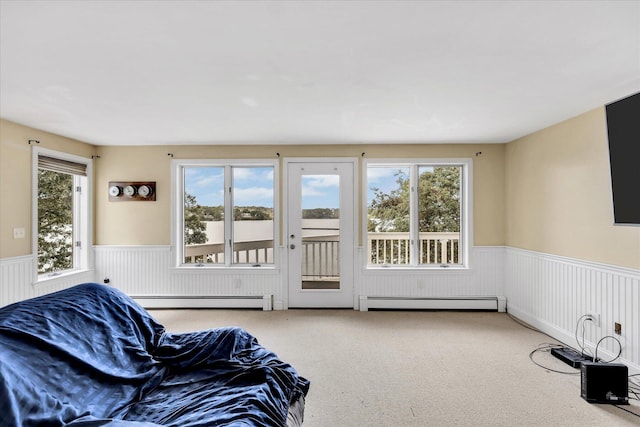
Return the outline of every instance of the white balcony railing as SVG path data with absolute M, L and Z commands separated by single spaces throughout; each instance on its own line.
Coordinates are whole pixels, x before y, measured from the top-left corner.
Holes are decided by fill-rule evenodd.
M 302 276 L 310 278 L 325 278 L 338 277 L 340 271 L 339 234 L 308 237 L 302 239 Z M 409 265 L 411 261 L 409 233 L 379 232 L 369 232 L 367 242 L 368 264 L 373 265 Z M 418 260 L 419 264 L 460 264 L 461 258 L 460 233 L 446 233 L 419 233 Z M 273 240 L 257 240 L 234 243 L 234 263 L 245 264 L 260 264 L 273 263 Z M 195 264 L 224 264 L 224 246 L 221 242 L 215 244 L 198 244 L 185 246 L 185 262 Z
M 368 257 L 368 263 L 372 265 L 407 265 L 411 263 L 410 242 L 409 233 L 396 232 L 369 232 L 367 249 Z M 460 249 L 460 234 L 443 232 L 439 233 L 423 232 L 419 234 L 418 251 L 418 264 L 457 264 L 461 262 Z
M 233 255 L 234 259 L 234 263 L 243 264 L 258 264 L 273 263 L 273 240 L 253 240 L 255 241 L 239 242 L 234 243 L 234 250 Z M 192 264 L 224 264 L 224 243 L 214 243 L 212 244 L 194 244 L 185 246 L 185 263 Z
M 302 274 L 305 280 L 311 280 L 315 277 L 325 279 L 339 276 L 339 235 L 330 236 L 305 237 L 302 241 Z M 241 264 L 258 264 L 273 263 L 273 240 L 257 240 L 245 242 L 235 242 L 233 251 L 234 263 Z M 194 244 L 185 246 L 185 264 L 224 264 L 224 245 L 220 242 L 214 244 Z
M 302 237 L 302 275 L 304 281 L 335 279 L 340 277 L 339 235 L 322 235 L 324 236 Z

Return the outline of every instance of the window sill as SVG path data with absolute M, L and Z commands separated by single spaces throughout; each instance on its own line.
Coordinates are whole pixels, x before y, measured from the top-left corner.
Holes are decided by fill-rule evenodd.
M 280 268 L 274 265 L 256 266 L 246 265 L 248 266 L 230 266 L 232 267 L 221 265 L 203 265 L 201 266 L 180 266 L 171 268 L 171 272 L 178 274 L 194 274 L 223 273 L 255 274 L 279 274 Z
M 67 281 L 67 280 L 77 276 L 85 275 L 93 272 L 93 270 L 87 269 L 75 269 L 73 270 L 69 270 L 57 273 L 51 273 L 38 275 L 36 281 L 32 285 L 35 287 L 53 284 L 57 281 Z
M 471 269 L 467 266 L 449 266 L 445 267 L 441 266 L 388 266 L 368 265 L 362 269 L 366 272 L 377 272 L 375 273 L 383 272 L 389 274 L 413 274 L 417 273 L 446 274 L 471 274 Z

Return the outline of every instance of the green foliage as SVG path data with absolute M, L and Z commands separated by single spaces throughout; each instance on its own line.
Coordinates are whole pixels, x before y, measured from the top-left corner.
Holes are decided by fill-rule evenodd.
M 268 208 L 257 206 L 246 206 L 242 207 L 236 206 L 234 209 L 234 221 L 261 220 L 269 220 L 273 219 L 273 210 Z
M 39 169 L 38 174 L 38 273 L 40 274 L 73 268 L 73 175 Z
M 184 218 L 184 241 L 186 245 L 207 243 L 206 226 L 206 221 L 220 221 L 224 220 L 224 206 L 203 206 L 198 204 L 195 196 L 185 193 Z M 273 220 L 273 209 L 259 206 L 234 207 L 234 221 L 260 220 Z
M 206 230 L 206 224 L 203 220 L 204 214 L 204 208 L 197 203 L 195 196 L 185 193 L 184 214 L 184 241 L 186 245 L 206 243 L 207 239 Z
M 340 215 L 340 211 L 339 208 L 315 208 L 313 209 L 304 209 L 302 212 L 302 219 L 339 219 Z
M 202 220 L 207 221 L 222 221 L 224 218 L 224 206 L 202 206 L 202 214 L 203 212 Z
M 421 168 L 419 177 L 418 210 L 419 232 L 460 232 L 460 166 L 447 167 Z M 372 188 L 375 197 L 369 203 L 368 231 L 395 232 L 409 232 L 410 220 L 410 180 L 406 173 L 400 170 L 395 175 L 397 187 L 391 191 L 385 192 L 377 188 Z
M 460 232 L 460 167 L 437 167 L 430 171 L 420 172 L 419 187 L 419 231 L 424 232 Z
M 410 218 L 410 198 L 409 177 L 402 170 L 398 170 L 395 174 L 397 188 L 386 193 L 378 188 L 371 188 L 375 195 L 369 206 L 368 225 L 368 231 L 372 232 L 376 231 L 387 232 L 409 232 Z

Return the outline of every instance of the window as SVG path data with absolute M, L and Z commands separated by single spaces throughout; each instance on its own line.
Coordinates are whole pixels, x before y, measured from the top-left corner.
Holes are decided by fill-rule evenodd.
M 34 185 L 35 189 L 34 230 L 37 230 L 34 237 L 34 247 L 37 254 L 37 273 L 40 280 L 77 270 L 88 269 L 88 252 L 90 248 L 89 183 L 91 160 L 67 154 L 41 149 L 34 149 Z
M 274 264 L 274 240 L 275 232 L 274 213 L 275 163 L 271 161 L 187 161 L 175 161 L 174 169 L 176 186 L 176 227 L 175 240 L 178 248 L 177 265 L 191 267 L 217 266 L 247 266 L 258 267 Z
M 471 164 L 470 160 L 463 160 L 385 163 L 367 163 L 367 220 L 368 266 L 414 266 L 461 267 L 467 265 L 468 241 L 469 200 L 470 195 L 468 178 Z

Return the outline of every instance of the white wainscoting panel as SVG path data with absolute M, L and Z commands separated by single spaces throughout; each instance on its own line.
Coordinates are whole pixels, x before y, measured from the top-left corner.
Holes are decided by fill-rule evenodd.
M 146 307 L 171 306 L 182 307 L 191 299 L 201 297 L 201 301 L 194 305 L 201 307 L 228 307 L 231 301 L 239 307 L 272 307 L 262 302 L 266 297 L 271 301 L 279 296 L 281 279 L 279 269 L 238 268 L 224 269 L 204 268 L 184 268 L 180 269 L 172 267 L 173 259 L 170 246 L 96 246 L 94 249 L 97 280 L 101 282 L 108 278 L 110 284 L 139 300 Z
M 636 270 L 507 247 L 505 262 L 505 286 L 508 310 L 512 314 L 570 346 L 577 348 L 578 344 L 574 335 L 581 315 L 592 314 L 600 315 L 600 327 L 585 321 L 584 334 L 587 347 L 593 351 L 598 341 L 607 336 L 615 336 L 622 344 L 621 362 L 626 364 L 634 371 L 640 371 L 640 271 Z M 610 338 L 604 338 L 598 349 L 598 355 L 607 360 L 618 354 L 618 343 Z M 615 322 L 622 324 L 622 335 L 614 335 Z M 582 322 L 577 333 L 582 342 Z
M 87 270 L 65 274 L 35 283 L 34 282 L 34 276 L 37 265 L 36 257 L 32 255 L 17 257 L 0 259 L 0 306 L 4 306 L 19 301 L 35 297 L 67 288 L 80 283 L 90 282 L 94 280 L 94 270 Z
M 170 246 L 94 246 L 96 273 L 96 280 L 102 282 L 107 278 L 110 285 L 119 289 L 130 295 L 164 295 L 172 293 L 170 276 L 171 256 Z
M 600 327 L 586 322 L 584 335 L 587 347 L 593 351 L 597 342 L 605 336 L 614 335 L 614 323 L 622 323 L 622 334 L 616 337 L 623 345 L 621 360 L 634 372 L 640 372 L 640 271 L 514 248 L 496 247 L 474 247 L 469 270 L 426 270 L 368 269 L 359 267 L 365 258 L 364 249 L 358 247 L 356 255 L 354 306 L 357 310 L 361 298 L 388 298 L 396 303 L 398 299 L 435 300 L 467 299 L 506 298 L 508 312 L 567 344 L 577 348 L 575 333 L 577 320 L 584 314 L 600 314 Z M 278 247 L 282 268 L 254 270 L 250 268 L 212 271 L 193 269 L 186 271 L 173 268 L 170 246 L 97 246 L 94 250 L 96 269 L 58 277 L 33 285 L 34 256 L 0 259 L 0 306 L 66 288 L 79 283 L 109 279 L 111 285 L 143 300 L 156 297 L 160 305 L 173 298 L 183 302 L 196 297 L 206 297 L 210 300 L 238 297 L 237 302 L 252 296 L 251 304 L 278 309 L 286 308 L 287 284 L 285 250 Z M 606 359 L 618 353 L 617 341 L 606 337 L 599 348 L 599 355 Z
M 0 306 L 2 306 L 18 301 L 30 298 L 34 290 L 31 284 L 33 276 L 35 258 L 32 256 L 24 256 L 20 257 L 10 258 L 0 260 Z
M 487 247 L 473 247 L 470 268 L 466 269 L 447 268 L 415 269 L 404 270 L 397 268 L 361 268 L 357 277 L 359 281 L 356 292 L 369 298 L 446 299 L 458 298 L 465 299 L 476 297 L 483 299 L 487 297 L 497 298 L 504 296 L 504 247 Z M 360 249 L 358 256 L 361 261 L 366 259 L 365 249 Z

